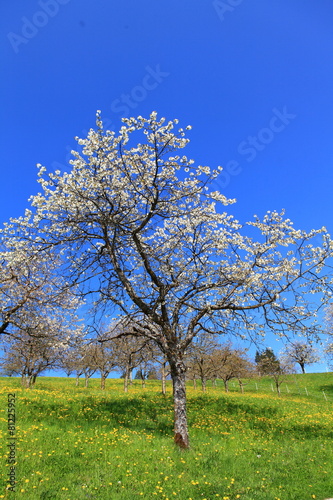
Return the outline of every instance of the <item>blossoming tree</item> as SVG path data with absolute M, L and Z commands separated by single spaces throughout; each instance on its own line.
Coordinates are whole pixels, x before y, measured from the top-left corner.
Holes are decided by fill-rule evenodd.
M 60 248 L 68 260 L 67 281 L 78 284 L 95 295 L 97 305 L 115 305 L 128 320 L 128 333 L 153 339 L 168 359 L 173 383 L 174 405 L 174 438 L 177 445 L 186 449 L 189 445 L 186 408 L 184 352 L 198 332 L 217 333 L 235 332 L 242 324 L 245 334 L 253 335 L 267 325 L 283 334 L 284 326 L 306 321 L 313 313 L 305 300 L 308 294 L 324 291 L 329 283 L 324 261 L 332 254 L 332 243 L 325 229 L 307 232 L 296 230 L 283 213 L 268 212 L 261 221 L 258 217 L 243 226 L 228 213 L 226 208 L 234 202 L 211 188 L 211 181 L 218 178 L 220 168 L 212 171 L 206 166 L 195 166 L 194 161 L 178 153 L 189 143 L 184 128 L 176 130 L 178 120 L 166 121 L 154 112 L 146 119 L 141 117 L 125 119 L 118 135 L 104 128 L 98 111 L 96 130 L 91 129 L 85 139 L 78 139 L 79 151 L 74 152 L 70 172 L 48 172 L 40 165 L 39 175 L 42 192 L 31 198 L 32 210 L 11 224 L 23 225 L 27 231 L 40 227 L 38 244 Z M 311 240 L 317 241 L 321 237 L 321 246 L 311 246 Z
M 320 357 L 318 349 L 313 346 L 311 342 L 293 341 L 295 342 L 289 342 L 285 347 L 282 353 L 282 357 L 290 361 L 299 365 L 303 374 L 305 373 L 305 365 L 312 364 L 320 361 Z
M 83 338 L 83 329 L 74 322 L 71 324 L 59 313 L 58 317 L 39 316 L 38 324 L 34 321 L 30 323 L 26 322 L 24 331 L 20 328 L 13 331 L 10 335 L 6 336 L 3 344 L 4 356 L 0 364 L 4 368 L 9 372 L 20 374 L 22 378 L 22 385 L 29 387 L 33 386 L 38 375 L 48 369 L 54 369 L 58 368 L 60 361 L 64 358 L 72 343 L 79 338 Z
M 58 255 L 49 248 L 42 247 L 34 244 L 27 235 L 24 226 L 20 226 L 20 235 L 14 230 L 12 224 L 7 224 L 1 232 L 0 253 L 0 334 L 15 336 L 19 336 L 21 332 L 25 333 L 38 331 L 37 337 L 41 337 L 42 333 L 49 336 L 52 329 L 45 328 L 45 317 L 52 321 L 55 317 L 59 324 L 59 317 L 63 321 L 66 317 L 72 329 L 72 322 L 76 320 L 75 313 L 81 302 L 78 296 L 73 293 L 74 289 L 66 285 L 64 278 L 58 271 L 61 260 Z

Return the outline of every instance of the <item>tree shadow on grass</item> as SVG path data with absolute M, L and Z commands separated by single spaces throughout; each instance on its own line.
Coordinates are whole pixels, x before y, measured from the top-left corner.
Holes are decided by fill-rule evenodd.
M 331 386 L 331 384 L 329 385 L 323 385 L 319 387 L 320 390 L 325 392 L 326 394 L 333 395 L 333 383 Z
M 172 398 L 168 396 L 156 395 L 153 400 L 151 397 L 140 396 L 140 398 L 135 397 L 127 399 L 111 401 L 105 401 L 98 403 L 99 409 L 112 417 L 112 420 L 121 425 L 132 430 L 142 431 L 143 430 L 164 435 L 170 435 L 173 428 L 173 403 Z
M 301 439 L 307 438 L 310 439 L 314 438 L 316 439 L 320 438 L 329 439 L 333 439 L 333 431 L 329 428 L 323 425 L 317 424 L 294 424 L 291 428 L 286 430 L 284 434 L 290 435 L 291 432 L 294 437 Z
M 275 416 L 280 413 L 279 408 L 275 405 L 266 404 L 262 404 L 258 405 L 256 401 L 251 404 L 247 402 L 239 400 L 235 401 L 229 400 L 222 396 L 209 403 L 208 411 L 213 410 L 218 413 L 222 414 L 235 415 L 245 414 L 257 416 L 268 416 L 270 417 Z M 207 403 L 207 398 L 198 396 L 195 400 L 194 404 L 200 404 L 204 408 Z
M 61 424 L 62 427 L 85 426 L 89 423 L 95 422 L 98 425 L 106 425 L 112 427 L 122 427 L 137 431 L 144 431 L 159 435 L 171 435 L 173 427 L 173 405 L 172 398 L 168 396 L 157 395 L 152 398 L 144 395 L 139 397 L 117 398 L 103 398 L 102 400 L 93 396 L 86 397 L 84 401 L 72 403 L 65 404 L 42 402 L 34 402 L 29 404 L 28 408 L 29 412 L 26 417 L 27 421 L 36 422 L 36 414 L 38 414 L 38 421 L 43 421 L 44 424 L 52 425 L 56 422 Z
M 156 436 L 171 436 L 173 429 L 173 401 L 171 395 L 163 396 L 149 394 L 123 398 L 112 396 L 99 397 L 89 396 L 82 401 L 70 402 L 66 405 L 62 403 L 40 401 L 30 402 L 26 416 L 26 421 L 35 423 L 37 414 L 37 420 L 48 425 L 60 425 L 66 429 L 80 426 L 83 428 L 91 424 L 108 428 L 125 428 L 133 431 L 149 433 Z M 229 416 L 231 422 L 238 419 L 242 419 L 245 425 L 258 432 L 279 433 L 283 430 L 283 434 L 309 438 L 322 436 L 333 437 L 333 433 L 323 425 L 318 424 L 314 425 L 296 424 L 286 427 L 279 425 L 280 417 L 283 413 L 279 406 L 261 402 L 260 406 L 255 402 L 251 403 L 244 401 L 233 401 L 223 397 L 211 399 L 199 395 L 188 400 L 188 414 L 190 427 L 203 418 L 213 416 Z

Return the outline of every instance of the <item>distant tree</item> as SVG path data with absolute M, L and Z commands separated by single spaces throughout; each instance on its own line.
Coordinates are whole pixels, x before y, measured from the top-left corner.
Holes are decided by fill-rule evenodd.
M 46 370 L 54 368 L 59 358 L 61 349 L 54 346 L 49 340 L 44 338 L 38 339 L 33 338 L 27 334 L 23 335 L 21 332 L 20 338 L 12 339 L 7 343 L 1 365 L 3 369 L 10 373 L 20 375 L 22 385 L 27 388 L 34 386 L 37 377 Z
M 147 380 L 159 380 L 161 378 L 156 367 L 153 367 L 148 371 L 147 376 Z
M 261 355 L 260 351 L 256 350 L 255 359 L 255 363 L 257 364 L 259 363 L 261 359 Z
M 153 374 L 154 371 L 156 371 L 154 367 L 154 352 L 157 346 L 153 346 L 152 342 L 147 342 L 144 348 L 141 352 L 141 354 L 138 373 L 139 373 L 143 388 L 147 387 L 145 381 L 148 380 L 150 374 Z
M 143 363 L 147 356 L 150 356 L 148 343 L 148 339 L 142 338 L 138 338 L 134 336 L 128 336 L 124 336 L 119 338 L 114 338 L 113 345 L 116 363 L 122 372 L 124 380 L 124 391 L 128 393 L 128 385 L 132 375 L 133 370 Z
M 74 360 L 73 353 L 69 348 L 68 351 L 62 357 L 58 362 L 58 368 L 66 373 L 67 378 L 68 377 L 74 372 L 76 368 L 76 364 Z
M 247 352 L 246 350 L 239 350 L 238 353 L 238 367 L 236 371 L 236 377 L 238 381 L 241 393 L 245 392 L 244 391 L 244 385 L 246 385 L 245 380 L 249 379 L 253 377 L 255 373 L 255 367 L 253 363 L 248 359 Z
M 320 356 L 318 350 L 313 347 L 312 343 L 298 342 L 291 342 L 287 345 L 281 355 L 290 361 L 298 364 L 301 368 L 303 375 L 305 372 L 305 365 L 313 364 L 320 360 Z
M 65 354 L 59 365 L 60 368 L 68 372 L 74 372 L 76 375 L 76 386 L 79 386 L 79 378 L 84 374 L 85 382 L 85 388 L 87 388 L 89 384 L 89 380 L 99 368 L 96 365 L 96 345 L 92 339 L 85 339 L 78 343 L 74 343 L 71 347 Z
M 215 336 L 198 335 L 193 341 L 186 354 L 186 360 L 188 377 L 201 380 L 202 391 L 205 392 L 207 380 L 214 378 L 214 369 L 211 357 L 212 353 L 217 349 L 219 344 Z
M 55 317 L 40 317 L 38 323 L 35 322 L 36 318 L 31 319 L 31 327 L 26 327 L 25 332 L 22 329 L 12 330 L 12 335 L 8 336 L 4 344 L 4 356 L 1 364 L 3 368 L 17 374 L 21 375 L 22 385 L 29 388 L 34 385 L 37 377 L 47 369 L 57 369 L 61 358 L 65 356 L 73 339 L 77 340 L 82 334 L 82 330 L 80 326 L 76 325 L 75 321 L 70 322 L 68 318 L 61 318 L 59 315 Z
M 96 339 L 92 342 L 91 349 L 91 364 L 100 374 L 101 379 L 100 384 L 101 389 L 104 390 L 106 380 L 110 373 L 118 368 L 118 362 L 115 341 L 110 339 L 109 328 L 105 324 L 101 324 L 96 330 L 97 334 Z
M 333 343 L 328 343 L 324 349 L 324 355 L 328 366 L 332 371 L 333 369 Z
M 83 374 L 84 370 L 82 361 L 83 357 L 83 350 L 85 345 L 85 341 L 81 340 L 80 342 L 76 341 L 72 343 L 61 358 L 58 363 L 58 368 L 64 371 L 68 377 L 71 373 L 75 373 L 76 379 L 75 385 L 79 387 L 79 379 Z
M 83 374 L 85 378 L 85 388 L 88 388 L 90 378 L 94 375 L 98 368 L 96 365 L 96 355 L 95 357 L 96 349 L 96 345 L 89 340 L 86 340 L 81 349 L 81 355 L 80 364 Z
M 224 384 L 225 390 L 227 393 L 229 390 L 229 381 L 237 377 L 242 393 L 243 391 L 243 379 L 249 376 L 251 364 L 246 356 L 246 350 L 232 348 L 231 344 L 228 343 L 223 346 L 212 353 L 211 358 L 211 364 L 214 371 L 214 376 L 222 380 Z
M 113 342 L 109 341 L 107 342 L 100 342 L 94 343 L 94 346 L 92 350 L 92 365 L 99 371 L 101 379 L 100 384 L 101 389 L 104 390 L 107 377 L 109 376 L 109 374 L 117 368 L 117 362 Z
M 169 374 L 170 376 L 170 370 L 168 362 L 166 357 L 161 351 L 158 347 L 153 345 L 152 349 L 153 355 L 153 360 L 155 364 L 158 368 L 157 369 L 157 376 L 156 378 L 161 380 L 162 395 L 166 395 L 166 380 L 168 376 Z
M 332 339 L 333 335 L 333 303 L 330 303 L 328 307 L 326 308 L 325 321 L 325 325 L 326 331 L 328 338 L 329 339 Z M 324 349 L 324 354 L 329 368 L 333 370 L 333 343 L 329 340 L 328 341 Z
M 280 387 L 282 383 L 286 378 L 286 376 L 290 374 L 295 373 L 295 367 L 293 362 L 285 358 L 278 359 L 274 356 L 263 357 L 259 363 L 258 368 L 262 374 L 264 374 L 273 378 L 278 395 L 280 395 Z
M 278 368 L 280 363 L 276 356 L 271 348 L 267 348 L 263 351 L 259 352 L 257 351 L 255 359 L 256 364 L 259 375 L 269 375 L 271 372 L 273 366 L 276 366 Z

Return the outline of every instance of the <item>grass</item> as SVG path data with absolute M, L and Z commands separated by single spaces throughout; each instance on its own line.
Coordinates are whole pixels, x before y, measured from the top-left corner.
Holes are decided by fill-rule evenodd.
M 149 380 L 144 390 L 136 380 L 127 395 L 122 392 L 122 381 L 113 379 L 107 381 L 107 390 L 100 391 L 97 380 L 91 380 L 89 389 L 77 388 L 73 379 L 51 378 L 39 378 L 34 390 L 22 389 L 18 378 L 0 378 L 0 390 L 2 418 L 0 498 L 79 500 L 87 499 L 116 500 L 145 499 L 214 500 L 292 500 L 323 499 L 333 496 L 333 412 L 333 374 L 308 374 L 289 377 L 280 399 L 271 389 L 271 379 L 250 382 L 245 388 L 246 393 L 240 394 L 236 386 L 226 395 L 221 387 L 209 387 L 206 395 L 188 385 L 188 406 L 191 447 L 189 451 L 182 452 L 175 448 L 172 441 L 172 420 L 173 410 L 170 385 L 166 397 L 161 395 L 159 382 Z M 16 493 L 6 490 L 8 466 L 7 394 L 16 393 L 16 432 L 17 438 Z

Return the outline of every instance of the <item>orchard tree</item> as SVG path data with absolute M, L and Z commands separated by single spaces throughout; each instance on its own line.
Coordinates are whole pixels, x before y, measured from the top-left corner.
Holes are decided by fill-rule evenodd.
M 76 379 L 76 386 L 79 386 L 79 378 L 83 375 L 84 369 L 82 362 L 83 356 L 83 351 L 82 349 L 85 345 L 85 341 L 83 336 L 81 339 L 76 339 L 72 342 L 70 344 L 68 348 L 65 352 L 61 358 L 58 363 L 57 368 L 64 371 L 68 377 L 71 373 L 75 373 Z
M 45 323 L 44 318 L 67 317 L 72 318 L 81 301 L 73 294 L 74 290 L 68 287 L 64 279 L 58 271 L 61 260 L 52 250 L 35 244 L 29 239 L 19 238 L 11 225 L 7 225 L 3 231 L 0 241 L 0 334 L 9 335 L 18 334 L 19 331 L 32 333 L 36 328 L 40 330 L 39 325 Z M 51 333 L 53 329 L 46 329 L 44 324 L 42 330 L 46 333 Z
M 157 371 L 158 376 L 161 380 L 161 391 L 163 395 L 166 395 L 166 382 L 167 378 L 170 374 L 169 365 L 166 357 L 164 353 L 161 353 L 160 349 L 157 346 L 157 349 L 153 347 L 153 360 L 155 364 L 159 367 Z
M 324 354 L 329 368 L 332 370 L 333 370 L 333 343 L 329 343 L 325 348 L 324 350 Z
M 286 378 L 286 376 L 295 373 L 295 368 L 294 364 L 291 360 L 284 358 L 278 359 L 268 358 L 264 358 L 261 362 L 263 366 L 262 371 L 267 375 L 271 376 L 274 380 L 275 386 L 279 397 L 281 393 L 280 387 L 282 383 Z
M 212 362 L 211 355 L 218 346 L 216 336 L 198 335 L 193 341 L 187 352 L 186 361 L 187 359 L 187 370 L 190 376 L 195 381 L 198 377 L 201 381 L 202 392 L 205 392 L 207 380 L 213 379 L 216 371 Z
M 56 369 L 60 360 L 65 354 L 73 337 L 78 338 L 80 332 L 76 331 L 72 328 L 68 329 L 68 325 L 59 318 L 46 318 L 38 324 L 28 329 L 24 332 L 20 330 L 9 336 L 4 344 L 4 355 L 1 366 L 7 370 L 21 375 L 22 385 L 28 388 L 34 385 L 37 377 L 47 369 Z
M 84 375 L 85 379 L 85 388 L 88 388 L 89 380 L 94 374 L 98 370 L 98 366 L 96 366 L 96 359 L 95 355 L 96 351 L 96 347 L 93 343 L 86 339 L 81 348 L 80 349 L 79 367 Z
M 150 359 L 149 349 L 148 345 L 150 341 L 146 338 L 137 338 L 136 336 L 128 335 L 124 335 L 113 340 L 113 346 L 116 366 L 122 371 L 124 379 L 124 391 L 128 393 L 128 384 L 132 379 L 133 370 L 143 364 L 148 356 Z
M 225 390 L 228 391 L 228 384 L 229 380 L 236 378 L 238 382 L 240 390 L 243 394 L 244 390 L 244 385 L 246 385 L 244 379 L 248 379 L 252 377 L 254 373 L 254 366 L 248 358 L 246 349 L 231 349 L 227 346 L 223 348 L 220 355 L 217 352 L 217 359 L 220 357 L 224 360 L 224 362 L 220 369 L 217 370 L 217 376 L 223 380 L 225 386 Z
M 105 388 L 105 382 L 110 373 L 116 369 L 117 365 L 113 344 L 111 341 L 103 343 L 99 343 L 94 346 L 93 358 L 94 364 L 99 372 L 101 377 L 101 389 L 104 390 Z
M 210 360 L 211 368 L 215 378 L 222 379 L 226 393 L 229 391 L 229 381 L 235 378 L 239 381 L 240 387 L 243 393 L 243 379 L 249 375 L 248 371 L 250 366 L 245 357 L 247 351 L 240 349 L 236 349 L 232 348 L 231 343 L 229 342 L 217 349 L 210 355 Z
M 227 207 L 235 202 L 212 188 L 212 181 L 217 180 L 221 167 L 212 171 L 208 166 L 198 166 L 180 151 L 189 143 L 184 128 L 175 129 L 179 120 L 166 121 L 154 112 L 147 118 L 124 118 L 119 134 L 104 129 L 99 111 L 95 130 L 91 129 L 86 138 L 78 139 L 79 150 L 74 152 L 70 170 L 66 172 L 57 171 L 48 173 L 45 167 L 39 167 L 40 193 L 31 198 L 31 211 L 10 223 L 25 235 L 39 228 L 37 244 L 61 251 L 68 265 L 61 270 L 67 282 L 82 286 L 82 293 L 95 293 L 95 305 L 110 309 L 115 305 L 131 325 L 127 333 L 154 340 L 168 360 L 173 384 L 174 406 L 174 435 L 176 444 L 183 448 L 189 447 L 186 405 L 185 374 L 185 351 L 199 332 L 226 334 L 241 331 L 254 335 L 267 325 L 280 334 L 299 322 L 307 323 L 313 317 L 314 307 L 308 305 L 309 294 L 326 291 L 331 279 L 325 267 L 326 260 L 332 253 L 332 243 L 325 229 L 307 232 L 294 229 L 292 222 L 281 213 L 274 211 L 243 225 L 227 213 Z
M 279 361 L 278 359 L 271 348 L 266 348 L 265 350 L 261 352 L 257 351 L 255 356 L 255 360 L 259 374 L 260 376 L 269 374 L 272 366 L 274 365 L 279 366 Z
M 314 348 L 311 342 L 307 342 L 309 343 L 298 341 L 290 342 L 285 348 L 282 354 L 283 357 L 292 362 L 298 364 L 301 368 L 303 375 L 305 372 L 305 365 L 316 363 L 320 360 L 320 356 L 318 350 Z

